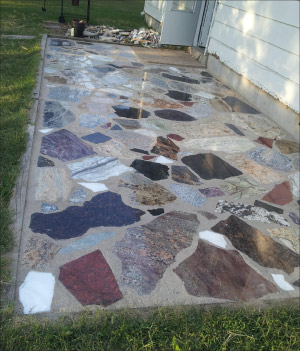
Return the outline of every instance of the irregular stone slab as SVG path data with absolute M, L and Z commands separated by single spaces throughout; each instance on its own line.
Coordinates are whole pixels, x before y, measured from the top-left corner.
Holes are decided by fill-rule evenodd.
M 269 150 L 263 147 L 260 147 L 248 153 L 249 158 L 253 160 L 259 164 L 270 167 L 276 170 L 287 171 L 285 172 L 291 171 L 292 168 L 291 161 L 288 157 L 278 152 L 275 152 L 271 150 Z
M 168 134 L 167 137 L 174 140 L 179 141 L 185 140 L 184 139 L 184 138 L 176 134 Z
M 90 91 L 80 89 L 72 88 L 64 86 L 65 87 L 50 87 L 48 96 L 50 100 L 51 99 L 62 101 L 77 103 L 79 103 L 82 97 L 85 97 L 90 95 Z
M 164 213 L 164 209 L 162 208 L 158 208 L 156 209 L 152 209 L 147 211 L 153 216 L 157 216 L 160 215 Z
M 264 137 L 260 137 L 255 141 L 263 145 L 269 147 L 267 148 L 272 148 L 274 140 L 274 139 Z
M 280 139 L 276 140 L 276 146 L 280 149 L 281 153 L 286 154 L 299 153 L 300 149 L 300 145 L 297 143 L 292 141 L 284 140 L 278 140 Z
M 296 214 L 292 212 L 291 213 L 290 211 L 289 216 L 293 221 L 295 224 L 300 225 L 300 217 Z
M 208 198 L 211 197 L 216 197 L 223 196 L 225 195 L 220 188 L 216 187 L 207 187 L 209 188 L 199 189 L 200 193 L 204 195 L 204 196 Z
M 90 183 L 78 182 L 78 184 L 79 184 L 86 188 L 91 190 L 91 191 L 96 193 L 101 192 L 108 190 L 108 189 L 104 184 L 100 183 L 94 183 L 96 182 Z
M 145 205 L 163 205 L 167 203 L 172 202 L 177 198 L 175 196 L 162 186 L 150 180 L 139 174 L 132 174 L 124 176 L 120 183 L 119 187 L 126 187 L 133 190 L 133 194 L 132 198 L 135 203 Z
M 177 182 L 182 183 L 193 185 L 199 185 L 203 183 L 201 182 L 200 182 L 199 178 L 194 175 L 186 166 L 182 166 L 172 165 L 171 168 L 172 175 L 172 179 Z
M 222 112 L 228 112 L 230 111 L 230 107 L 224 102 L 221 100 L 217 98 L 214 98 L 209 100 L 210 105 L 216 110 Z
M 43 118 L 44 119 L 43 124 L 44 127 L 55 128 L 59 128 L 63 127 L 72 122 L 76 120 L 76 118 L 74 114 L 68 109 L 63 106 L 60 102 L 54 101 L 46 101 L 44 109 L 44 113 Z
M 229 153 L 238 153 L 247 151 L 255 147 L 255 144 L 251 141 L 244 137 L 230 136 L 220 136 L 216 137 L 200 138 L 194 139 L 186 140 L 181 144 L 187 148 L 204 150 L 221 151 Z
M 82 114 L 84 115 L 80 115 L 79 126 L 80 126 L 88 128 L 93 128 L 103 124 L 109 123 L 109 119 L 107 118 L 101 117 L 100 115 L 88 114 Z M 111 126 L 106 126 L 109 127 Z
M 55 166 L 55 163 L 51 160 L 41 156 L 40 157 L 39 155 L 38 160 L 37 166 L 40 167 L 51 167 Z
M 216 246 L 226 249 L 227 245 L 227 243 L 224 236 L 222 235 L 209 230 L 204 230 L 206 231 L 199 232 L 199 239 L 202 239 L 207 241 Z
M 192 95 L 188 93 L 183 92 L 174 90 L 169 90 L 167 94 L 166 95 L 171 98 L 176 100 L 183 101 L 191 101 Z
M 151 82 L 152 84 L 160 87 L 166 89 L 168 89 L 168 86 L 166 82 L 165 81 L 165 80 L 160 79 L 156 77 L 153 77 L 151 80 Z
M 271 192 L 270 192 L 263 197 L 262 200 L 276 204 L 280 205 L 284 205 L 287 204 L 293 200 L 293 197 L 291 191 L 290 183 L 286 181 L 279 185 L 276 185 Z
M 57 211 L 58 209 L 58 208 L 55 204 L 43 203 L 41 205 L 41 211 L 44 212 L 48 212 L 46 213 Z
M 171 184 L 169 186 L 172 192 L 173 192 L 178 196 L 184 201 L 193 205 L 196 207 L 200 207 L 206 202 L 206 198 L 202 196 L 196 191 L 190 187 L 185 185 Z
M 228 127 L 238 135 L 243 136 L 245 136 L 245 134 L 238 129 L 235 125 L 226 123 L 224 124 Z
M 19 299 L 23 306 L 23 310 L 24 314 L 32 314 L 50 311 L 54 292 L 55 280 L 54 276 L 50 273 L 45 273 L 30 271 L 27 275 L 23 283 L 19 288 Z
M 255 199 L 254 206 L 255 206 L 263 208 L 271 212 L 275 212 L 279 214 L 283 214 L 284 210 L 277 207 L 275 207 L 266 203 L 256 200 Z
M 114 275 L 109 265 L 100 250 L 95 251 L 63 265 L 60 269 L 59 279 L 74 297 L 83 305 L 89 305 L 93 304 L 107 306 L 112 304 L 123 298 L 123 296 L 119 288 Z
M 70 197 L 69 202 L 74 203 L 82 203 L 85 199 L 87 197 L 87 193 L 82 190 L 82 188 L 80 188 L 78 189 L 72 193 L 71 198 Z
M 46 265 L 51 262 L 58 251 L 59 247 L 51 242 L 35 236 L 33 236 L 28 241 L 24 255 L 23 262 L 26 265 L 31 268 L 42 268 Z
M 226 181 L 221 183 L 220 187 L 227 193 L 231 195 L 235 199 L 239 199 L 243 197 L 249 197 L 253 195 L 258 194 L 265 193 L 266 189 L 262 187 L 254 180 L 250 177 L 246 175 L 244 175 L 237 177 L 233 177 Z
M 193 121 L 197 120 L 193 117 L 180 111 L 173 110 L 169 109 L 164 109 L 162 110 L 157 110 L 154 112 L 156 116 L 157 116 L 163 119 L 177 121 Z
M 197 250 L 193 254 L 181 263 L 177 268 L 173 270 L 182 280 L 188 293 L 197 297 L 205 296 L 223 299 L 236 300 L 241 300 L 256 299 L 264 296 L 268 294 L 277 292 L 276 286 L 272 283 L 261 276 L 246 263 L 238 252 L 234 250 L 228 251 L 208 244 L 199 239 Z
M 282 177 L 278 174 L 272 170 L 266 167 L 260 165 L 244 156 L 239 156 L 233 155 L 235 156 L 228 156 L 227 158 L 230 162 L 241 170 L 246 174 L 250 175 L 253 179 L 260 183 L 265 184 L 274 183 L 283 181 Z
M 105 240 L 109 239 L 115 236 L 117 234 L 114 232 L 99 232 L 101 233 L 96 233 L 88 235 L 83 238 L 69 244 L 61 249 L 60 248 L 59 254 L 64 255 L 65 255 L 89 248 L 94 246 Z
M 166 138 L 159 136 L 161 137 L 158 137 L 155 145 L 152 149 L 151 152 L 155 154 L 162 155 L 168 158 L 175 160 L 177 160 L 177 154 L 180 150 L 180 148 L 173 142 L 170 139 Z
M 71 182 L 68 175 L 64 169 L 56 168 L 38 168 L 36 172 L 35 198 L 38 200 L 52 203 L 67 200 L 69 196 L 72 186 Z
M 300 170 L 300 158 L 298 157 L 299 158 L 295 158 L 292 160 L 293 166 L 296 170 Z
M 131 149 L 131 151 L 143 154 L 149 155 L 149 152 L 141 149 L 136 148 L 132 148 L 134 149 Z
M 111 140 L 111 137 L 110 137 L 98 132 L 91 134 L 82 137 L 82 139 L 96 144 L 103 143 L 107 142 L 107 141 Z
M 133 99 L 133 102 L 138 105 L 146 107 L 150 107 L 164 109 L 179 109 L 183 108 L 182 103 L 181 101 L 181 104 L 172 102 L 168 102 L 168 101 L 160 99 L 155 99 L 151 101 L 148 101 L 144 99 L 142 100 Z
M 123 130 L 119 125 L 115 125 L 110 129 L 113 130 Z
M 52 157 L 56 158 L 62 161 L 68 161 L 96 154 L 93 150 L 91 146 L 83 142 L 75 135 L 67 130 L 63 129 L 58 131 L 51 133 L 47 135 L 42 138 L 41 149 L 41 154 L 48 155 Z
M 200 211 L 198 212 L 208 220 L 213 220 L 217 219 L 217 215 L 216 217 L 214 214 L 204 211 Z
M 285 271 L 289 274 L 293 272 L 295 267 L 299 266 L 299 255 L 269 237 L 265 236 L 258 230 L 252 227 L 245 222 L 235 216 L 231 215 L 226 221 L 221 221 L 212 228 L 213 231 L 223 234 L 228 238 L 236 249 L 244 253 L 259 264 L 265 267 L 274 268 Z
M 133 108 L 135 107 L 130 107 L 122 105 L 116 105 L 118 106 L 113 106 L 113 108 L 118 116 L 123 117 L 134 119 L 137 119 L 146 118 L 150 116 L 150 113 L 147 111 L 143 109 Z
M 126 131 L 114 131 L 110 130 L 106 133 L 114 139 L 118 141 L 119 141 L 125 145 L 130 149 L 137 147 L 137 148 L 142 149 L 149 149 L 153 144 L 155 139 L 153 137 L 149 136 L 141 135 L 137 133 Z
M 275 282 L 282 290 L 287 291 L 292 291 L 295 289 L 287 282 L 282 274 L 272 274 L 273 279 Z
M 137 159 L 133 161 L 133 162 L 130 166 L 132 167 L 141 173 L 145 176 L 152 180 L 156 180 L 167 179 L 169 175 L 169 171 L 168 173 L 169 168 L 168 166 L 157 163 L 152 162 L 143 160 L 139 160 Z
M 288 241 L 289 247 L 299 253 L 300 248 L 299 239 L 299 235 L 298 235 L 290 228 L 275 228 L 271 229 L 267 229 L 271 236 L 279 239 L 283 241 L 285 245 L 287 242 L 285 241 Z
M 42 133 L 45 134 L 52 131 L 53 129 L 54 128 L 50 128 L 46 129 L 42 129 L 38 131 Z
M 72 172 L 72 179 L 82 179 L 91 182 L 95 182 L 107 179 L 113 176 L 118 176 L 126 172 L 132 171 L 132 169 L 122 164 L 118 159 L 109 157 L 97 157 L 87 158 L 80 162 L 73 163 L 67 165 Z
M 237 98 L 232 96 L 228 96 L 224 98 L 222 98 L 231 108 L 233 112 L 237 112 L 251 114 L 259 114 L 261 113 L 249 105 Z
M 173 211 L 156 218 L 148 224 L 128 229 L 124 237 L 121 241 L 117 242 L 113 251 L 120 259 L 122 263 L 122 269 L 121 282 L 137 291 L 140 294 L 148 294 L 152 292 L 168 267 L 174 262 L 177 254 L 182 250 L 189 247 L 192 243 L 194 237 L 199 225 L 196 215 L 187 213 Z
M 298 198 L 300 197 L 300 172 L 297 172 L 293 174 L 288 176 L 292 185 L 292 192 L 295 197 Z
M 265 223 L 273 223 L 280 226 L 289 227 L 290 225 L 288 221 L 283 217 L 274 213 L 269 212 L 265 209 L 241 203 L 235 203 L 231 202 L 229 203 L 224 200 L 220 200 L 216 206 L 215 212 L 219 213 L 223 213 L 228 212 L 242 218 L 250 220 L 259 221 Z
M 30 228 L 31 228 L 33 232 L 44 233 L 54 239 L 67 239 L 77 237 L 82 235 L 91 228 L 102 226 L 108 227 L 113 226 L 118 227 L 128 225 L 133 223 L 139 221 L 141 216 L 145 214 L 145 212 L 141 210 L 132 208 L 124 204 L 120 195 L 112 192 L 106 192 L 97 195 L 90 200 L 85 202 L 83 206 L 71 206 L 60 212 L 52 213 L 48 214 L 34 213 L 31 216 Z
M 188 166 L 196 173 L 202 178 L 206 180 L 217 179 L 225 179 L 234 176 L 238 176 L 242 174 L 242 172 L 232 166 L 217 156 L 213 154 L 209 153 L 201 153 L 194 155 L 186 156 L 182 158 L 182 162 Z
M 127 129 L 137 129 L 142 128 L 141 123 L 140 125 L 139 121 L 134 120 L 130 120 L 116 119 L 115 117 L 114 121 L 115 121 L 123 127 Z
M 142 159 L 145 160 L 150 160 L 155 158 L 155 156 L 149 156 L 151 155 L 147 156 L 143 156 Z
M 192 79 L 188 77 L 182 76 L 176 76 L 165 73 L 162 73 L 162 75 L 165 79 L 166 78 L 177 81 L 186 83 L 195 84 L 199 84 L 200 82 L 198 80 Z
M 189 108 L 186 112 L 197 119 L 202 118 L 206 118 L 210 116 L 214 113 L 214 111 L 209 104 L 208 104 L 204 102 L 200 102 L 202 103 L 197 103 L 193 104 L 191 108 Z

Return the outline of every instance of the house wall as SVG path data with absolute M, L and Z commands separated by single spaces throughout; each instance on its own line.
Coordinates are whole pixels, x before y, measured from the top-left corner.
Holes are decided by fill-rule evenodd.
M 209 54 L 213 55 L 232 70 L 245 77 L 251 82 L 271 95 L 299 114 L 299 1 L 281 1 L 271 0 L 267 1 L 251 0 L 236 1 L 232 0 L 219 0 L 211 30 L 207 49 Z
M 164 0 L 145 0 L 144 11 L 147 15 L 155 19 L 156 21 L 161 22 L 162 22 L 164 12 L 166 4 L 166 1 Z

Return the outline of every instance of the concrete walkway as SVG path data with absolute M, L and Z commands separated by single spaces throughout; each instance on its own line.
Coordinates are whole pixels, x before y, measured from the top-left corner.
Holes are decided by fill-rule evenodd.
M 55 313 L 80 311 L 85 309 L 162 306 L 279 299 L 299 296 L 299 162 L 298 146 L 285 131 L 243 101 L 239 95 L 217 81 L 184 52 L 146 49 L 48 38 L 46 48 L 40 99 L 33 145 L 19 258 L 16 291 L 16 308 L 19 313 L 51 312 Z

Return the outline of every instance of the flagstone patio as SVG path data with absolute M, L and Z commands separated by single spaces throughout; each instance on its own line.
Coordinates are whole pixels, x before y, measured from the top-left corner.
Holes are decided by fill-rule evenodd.
M 38 113 L 35 130 L 19 256 L 16 292 L 16 310 L 26 314 L 44 312 L 77 312 L 84 309 L 165 306 L 279 299 L 299 296 L 299 146 L 284 130 L 244 101 L 239 95 L 215 79 L 195 62 L 191 65 L 191 59 L 185 64 L 181 52 L 145 49 L 141 55 L 141 48 L 48 38 L 46 48 Z M 151 58 L 156 57 L 156 63 L 146 60 L 148 51 Z M 155 53 L 163 53 L 161 65 Z M 168 65 L 168 54 L 172 63 Z

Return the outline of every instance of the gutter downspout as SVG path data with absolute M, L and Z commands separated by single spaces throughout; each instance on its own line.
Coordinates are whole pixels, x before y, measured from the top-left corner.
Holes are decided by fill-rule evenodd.
M 215 19 L 215 14 L 216 16 L 217 9 L 219 2 L 219 0 L 216 0 L 213 12 L 213 15 L 212 20 L 210 24 L 208 35 L 208 37 L 205 48 L 204 55 L 208 54 L 207 53 L 208 48 L 210 40 L 210 35 L 212 26 Z

